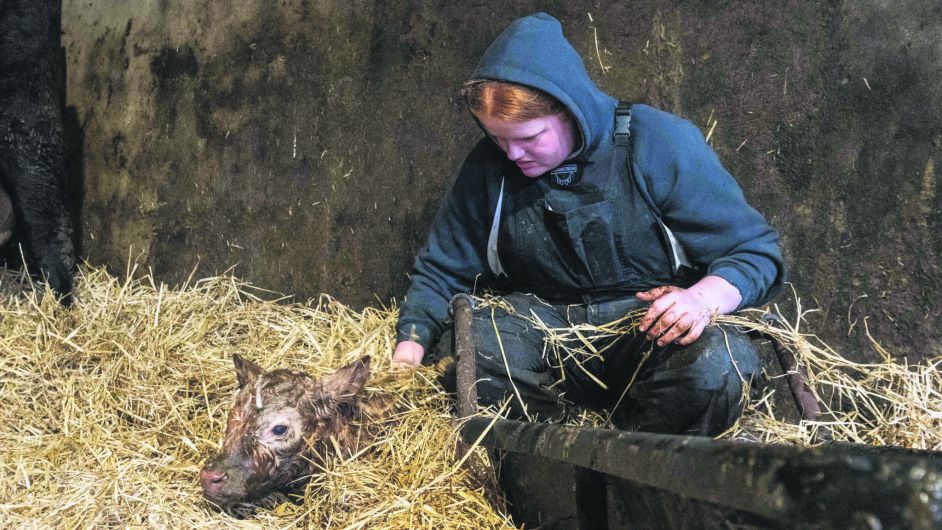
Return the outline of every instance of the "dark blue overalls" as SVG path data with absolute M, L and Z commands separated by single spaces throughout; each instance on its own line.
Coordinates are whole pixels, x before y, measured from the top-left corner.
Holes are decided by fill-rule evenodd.
M 595 164 L 611 164 L 606 172 L 599 167 L 585 172 L 578 187 L 560 187 L 551 179 L 505 179 L 496 234 L 499 266 L 513 281 L 514 291 L 503 297 L 514 310 L 482 306 L 473 311 L 472 333 L 477 352 L 478 394 L 481 404 L 497 404 L 510 396 L 512 416 L 553 419 L 564 416 L 568 404 L 610 407 L 619 402 L 612 418 L 616 427 L 662 433 L 717 435 L 732 425 L 742 412 L 744 389 L 758 370 L 757 350 L 743 333 L 728 327 L 708 326 L 693 345 L 658 347 L 639 332 L 595 341 L 592 346 L 603 354 L 578 363 L 548 343 L 544 332 L 529 321 L 534 316 L 550 328 L 565 328 L 582 324 L 600 325 L 616 320 L 644 305 L 633 294 L 662 284 L 689 286 L 703 275 L 681 267 L 642 182 L 632 173 L 628 123 L 616 123 L 615 147 L 609 158 Z M 664 245 L 631 244 L 657 237 Z M 596 285 L 591 289 L 567 289 L 566 285 Z M 618 107 L 623 120 L 631 118 L 626 106 Z M 574 347 L 578 342 L 573 339 L 565 346 Z

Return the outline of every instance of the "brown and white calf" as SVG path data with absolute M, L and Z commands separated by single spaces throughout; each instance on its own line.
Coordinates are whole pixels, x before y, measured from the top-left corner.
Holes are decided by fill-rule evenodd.
M 382 407 L 370 406 L 362 400 L 363 388 L 370 372 L 368 355 L 317 381 L 304 371 L 280 369 L 267 372 L 254 363 L 237 355 L 233 357 L 239 386 L 233 406 L 229 413 L 222 451 L 207 461 L 199 475 L 205 498 L 223 508 L 227 508 L 261 498 L 275 491 L 301 490 L 315 469 L 315 463 L 325 454 L 338 448 L 349 453 L 353 453 L 368 434 L 362 427 L 381 411 Z

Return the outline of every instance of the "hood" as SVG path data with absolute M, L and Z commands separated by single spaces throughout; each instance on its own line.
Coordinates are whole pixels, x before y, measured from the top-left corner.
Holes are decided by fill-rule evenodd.
M 539 13 L 515 20 L 488 48 L 474 72 L 472 79 L 495 79 L 530 86 L 550 94 L 565 105 L 576 120 L 582 137 L 582 144 L 573 156 L 590 155 L 606 135 L 611 135 L 617 101 L 598 89 L 587 73 L 581 57 L 563 35 L 559 21 L 546 13 Z

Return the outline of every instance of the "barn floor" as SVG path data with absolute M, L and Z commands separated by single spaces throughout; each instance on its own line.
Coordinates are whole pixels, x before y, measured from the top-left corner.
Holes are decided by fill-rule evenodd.
M 451 424 L 448 395 L 437 389 L 433 367 L 410 374 L 391 373 L 386 362 L 392 349 L 395 309 L 354 311 L 327 297 L 304 304 L 264 301 L 257 295 L 272 296 L 228 276 L 199 280 L 177 290 L 153 282 L 148 275 L 123 283 L 102 270 L 85 268 L 79 277 L 76 306 L 65 311 L 14 273 L 0 270 L 0 396 L 4 405 L 0 425 L 0 527 L 282 528 L 498 528 L 511 526 L 507 517 L 494 509 L 482 481 L 458 465 L 457 438 Z M 309 485 L 302 503 L 276 502 L 243 521 L 220 513 L 203 500 L 196 474 L 207 456 L 218 449 L 236 381 L 230 355 L 237 353 L 270 369 L 280 367 L 303 368 L 318 377 L 364 354 L 372 354 L 374 371 L 367 391 L 394 396 L 400 411 L 394 426 L 383 432 L 368 452 L 346 462 L 335 458 Z

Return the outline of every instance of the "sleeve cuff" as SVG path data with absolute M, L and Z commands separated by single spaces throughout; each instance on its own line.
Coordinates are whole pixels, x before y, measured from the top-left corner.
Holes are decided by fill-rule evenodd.
M 720 277 L 725 280 L 738 290 L 742 300 L 736 309 L 737 311 L 751 305 L 754 302 L 755 294 L 752 289 L 752 282 L 743 272 L 736 268 L 730 267 L 724 267 L 708 272 L 708 275 Z
M 411 341 L 418 343 L 427 351 L 432 343 L 434 338 L 433 330 L 426 326 L 414 323 L 401 323 L 397 328 L 397 333 L 396 342 Z

